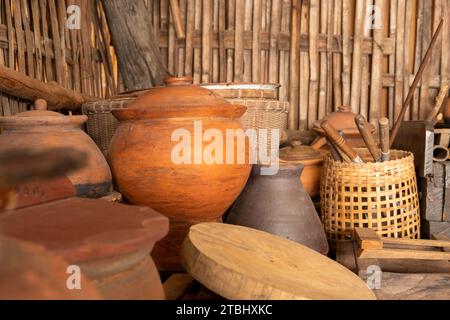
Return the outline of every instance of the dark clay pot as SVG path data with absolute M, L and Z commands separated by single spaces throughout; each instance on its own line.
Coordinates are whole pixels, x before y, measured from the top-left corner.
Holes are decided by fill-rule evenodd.
M 226 222 L 232 224 L 253 228 L 286 238 L 306 246 L 323 254 L 327 254 L 329 249 L 326 237 L 321 222 L 310 197 L 306 192 L 299 179 L 304 167 L 300 164 L 285 164 L 281 163 L 278 173 L 272 176 L 260 174 L 261 166 L 254 166 L 251 177 L 245 189 L 232 208 Z

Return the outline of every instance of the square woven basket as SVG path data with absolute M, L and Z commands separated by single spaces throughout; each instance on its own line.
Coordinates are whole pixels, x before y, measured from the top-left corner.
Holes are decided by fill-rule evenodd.
M 359 153 L 366 163 L 362 164 L 345 163 L 333 160 L 330 155 L 325 160 L 321 183 L 321 196 L 322 218 L 326 234 L 332 245 L 338 240 L 350 239 L 353 231 L 356 227 L 374 229 L 380 236 L 394 238 L 404 238 L 415 239 L 420 238 L 420 217 L 419 200 L 413 153 L 403 151 L 391 150 L 392 161 L 381 163 L 367 162 L 373 160 L 366 149 L 357 149 Z

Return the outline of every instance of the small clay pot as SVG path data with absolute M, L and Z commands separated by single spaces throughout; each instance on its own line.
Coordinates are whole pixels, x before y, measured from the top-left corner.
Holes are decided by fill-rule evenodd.
M 87 121 L 87 116 L 68 116 L 55 112 L 47 110 L 47 103 L 43 100 L 37 100 L 35 106 L 36 110 L 19 113 L 14 116 L 4 117 L 0 117 L 0 126 L 1 130 L 0 139 L 0 149 L 4 151 L 18 149 L 22 149 L 42 151 L 66 147 L 87 154 L 87 165 L 82 169 L 69 174 L 68 177 L 77 190 L 77 195 L 81 197 L 97 198 L 108 194 L 112 189 L 112 175 L 107 162 L 104 156 L 89 136 L 79 127 Z
M 250 179 L 245 189 L 233 206 L 227 218 L 226 223 L 239 225 L 264 231 L 297 242 L 323 254 L 328 254 L 328 244 L 322 224 L 311 199 L 300 182 L 299 178 L 303 169 L 303 165 L 280 163 L 278 174 L 272 175 L 261 175 L 261 166 L 254 166 Z
M 313 124 L 313 130 L 323 137 L 326 135 L 321 127 L 322 122 L 326 120 L 334 126 L 337 130 L 343 131 L 346 140 L 352 147 L 357 148 L 362 148 L 367 146 L 363 140 L 357 127 L 355 121 L 356 114 L 352 112 L 351 106 L 339 106 L 337 111 L 330 114 L 318 121 Z M 318 146 L 326 146 L 326 141 L 322 138 L 314 143 Z M 376 132 L 376 128 L 372 125 L 369 126 L 373 134 Z
M 320 183 L 323 163 L 326 152 L 324 151 L 317 150 L 309 146 L 302 145 L 300 141 L 296 140 L 291 142 L 291 146 L 281 149 L 279 157 L 281 163 L 298 164 L 303 164 L 304 169 L 300 177 L 301 182 L 308 194 L 313 198 L 317 197 L 320 193 Z

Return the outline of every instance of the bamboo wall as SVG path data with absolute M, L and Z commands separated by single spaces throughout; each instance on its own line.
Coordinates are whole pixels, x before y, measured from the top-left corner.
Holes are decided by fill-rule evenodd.
M 449 57 L 450 51 L 450 0 L 198 0 L 179 0 L 186 39 L 177 39 L 169 6 L 169 0 L 145 0 L 160 43 L 161 51 L 170 71 L 176 76 L 191 75 L 196 82 L 276 82 L 282 85 L 280 99 L 291 101 L 290 127 L 304 129 L 342 103 L 351 105 L 354 111 L 374 119 L 386 115 L 393 121 L 399 113 L 401 105 L 440 19 L 445 17 L 445 23 L 430 65 L 427 69 L 406 118 L 411 119 L 424 118 L 441 85 L 450 83 Z M 45 81 L 56 81 L 72 89 L 96 96 L 109 96 L 125 90 L 122 85 L 104 16 L 99 0 L 0 0 L 0 63 Z M 82 30 L 69 30 L 65 28 L 65 7 L 70 4 L 79 4 L 82 9 Z M 367 4 L 381 6 L 382 30 L 367 30 L 364 26 Z M 2 95 L 0 115 L 14 113 L 26 107 L 20 100 Z
M 0 65 L 11 68 L 43 81 L 54 81 L 68 88 L 94 96 L 102 96 L 116 93 L 113 77 L 107 77 L 108 71 L 112 68 L 113 62 L 110 52 L 109 36 L 103 12 L 97 6 L 96 0 L 0 0 Z M 11 97 L 0 93 L 0 116 L 13 114 L 27 109 L 29 102 L 16 97 Z M 81 9 L 81 29 L 75 30 L 66 29 L 67 7 L 72 4 L 79 5 Z
M 406 118 L 411 119 L 424 118 L 428 109 L 432 106 L 439 87 L 449 83 L 450 25 L 450 0 L 210 0 L 180 0 L 183 22 L 187 35 L 185 40 L 177 39 L 171 17 L 168 0 L 148 0 L 149 13 L 160 37 L 161 49 L 170 71 L 176 75 L 192 75 L 196 83 L 203 82 L 277 82 L 282 85 L 281 99 L 291 100 L 290 127 L 304 129 L 339 105 L 351 105 L 354 111 L 374 119 L 386 115 L 393 121 L 398 115 L 411 83 L 441 18 L 445 18 L 445 23 L 430 65 L 426 72 Z M 364 24 L 368 5 L 376 5 L 381 8 L 382 30 L 367 30 Z

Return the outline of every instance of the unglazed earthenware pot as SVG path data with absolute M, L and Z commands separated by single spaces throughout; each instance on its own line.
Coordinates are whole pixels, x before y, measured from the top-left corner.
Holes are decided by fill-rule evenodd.
M 297 242 L 323 254 L 327 254 L 329 249 L 325 233 L 322 224 L 311 199 L 300 182 L 299 178 L 303 169 L 303 165 L 280 163 L 279 172 L 274 175 L 261 175 L 261 166 L 254 166 L 247 186 L 233 206 L 227 218 L 227 223 L 257 229 Z
M 181 245 L 191 225 L 202 222 L 220 221 L 223 214 L 236 199 L 243 189 L 250 174 L 251 166 L 247 161 L 237 161 L 238 156 L 248 158 L 248 143 L 235 135 L 236 130 L 241 128 L 238 120 L 246 111 L 245 107 L 231 104 L 219 96 L 206 89 L 192 85 L 192 78 L 168 78 L 164 87 L 150 89 L 127 108 L 113 111 L 113 115 L 121 122 L 112 141 L 109 152 L 110 164 L 116 181 L 122 194 L 132 204 L 148 206 L 170 218 L 171 224 L 169 235 L 155 246 L 153 253 L 156 263 L 160 270 L 171 271 L 182 270 L 179 256 Z M 211 152 L 211 143 L 222 139 L 223 145 L 216 144 L 216 152 Z M 218 155 L 215 164 L 210 157 L 203 157 L 204 153 Z M 226 156 L 231 157 L 231 161 L 226 161 Z
M 339 106 L 336 112 L 331 113 L 322 119 L 317 121 L 313 124 L 313 130 L 315 131 L 323 137 L 324 136 L 324 132 L 321 126 L 322 122 L 326 120 L 332 124 L 336 129 L 343 132 L 345 136 L 346 141 L 353 147 L 359 148 L 366 146 L 364 141 L 361 136 L 355 122 L 355 118 L 356 114 L 352 112 L 351 106 Z M 370 125 L 371 133 L 375 133 L 376 130 L 374 126 Z M 326 146 L 326 140 L 324 138 L 320 139 L 323 146 Z M 319 142 L 315 142 L 318 144 Z
M 22 149 L 43 151 L 63 147 L 71 148 L 87 154 L 88 158 L 87 165 L 82 169 L 67 175 L 77 190 L 77 195 L 81 197 L 97 198 L 105 195 L 112 190 L 112 176 L 107 161 L 101 152 L 89 136 L 79 127 L 87 121 L 87 116 L 66 116 L 60 113 L 47 110 L 47 103 L 43 100 L 37 100 L 35 104 L 36 110 L 19 113 L 14 116 L 0 117 L 0 148 L 4 153 L 8 150 Z

